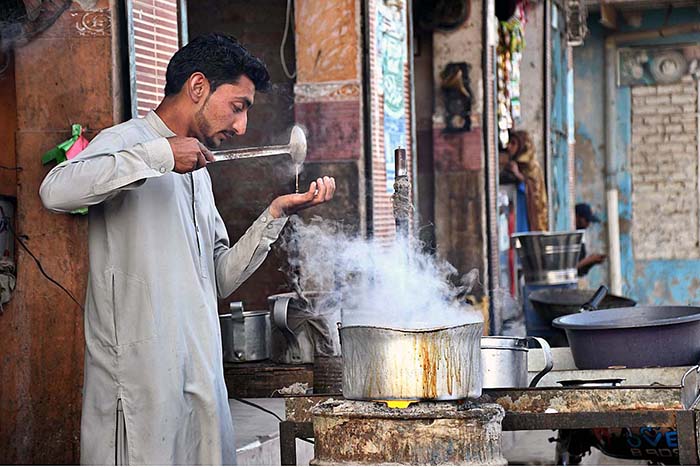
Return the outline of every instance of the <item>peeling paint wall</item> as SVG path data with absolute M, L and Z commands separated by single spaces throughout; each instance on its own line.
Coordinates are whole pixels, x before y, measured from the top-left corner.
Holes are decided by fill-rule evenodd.
M 114 69 L 113 43 L 116 31 L 121 27 L 115 10 L 108 0 L 99 0 L 84 10 L 76 1 L 44 32 L 15 50 L 14 82 L 17 102 L 16 125 L 0 126 L 0 132 L 9 130 L 16 143 L 16 165 L 22 168 L 17 174 L 16 187 L 17 204 L 15 229 L 49 275 L 56 279 L 80 301 L 84 301 L 88 269 L 87 240 L 87 221 L 86 217 L 51 213 L 43 208 L 38 192 L 40 183 L 51 167 L 41 165 L 41 154 L 70 136 L 70 123 L 82 123 L 91 139 L 97 131 L 115 124 L 114 116 L 120 113 L 121 94 L 118 69 Z M 0 320 L 0 464 L 77 464 L 79 460 L 79 441 L 84 359 L 83 311 L 62 291 L 43 277 L 33 259 L 17 245 L 17 287 Z M 89 57 L 84 60 L 65 60 L 69 50 L 75 57 Z
M 436 98 L 434 120 L 437 126 L 444 126 L 444 103 L 441 98 L 440 81 L 440 74 L 448 63 L 464 61 L 470 65 L 470 81 L 474 99 L 472 105 L 472 124 L 480 128 L 483 98 L 482 67 L 482 2 L 472 1 L 470 14 L 468 20 L 456 30 L 447 32 L 435 31 L 433 39 L 433 53 L 435 94 Z
M 550 129 L 548 137 L 551 150 L 549 164 L 551 179 L 547 181 L 549 185 L 549 228 L 553 231 L 569 231 L 573 226 L 572 216 L 573 212 L 573 205 L 570 194 L 571 190 L 569 172 L 569 108 L 570 104 L 569 99 L 570 85 L 568 59 L 568 46 L 566 36 L 566 24 L 563 10 L 553 3 L 552 8 L 552 17 L 556 19 L 556 27 L 552 25 L 551 34 L 552 39 L 551 60 L 551 76 Z
M 657 222 L 659 219 L 634 219 L 632 202 L 634 189 L 630 168 L 632 145 L 632 95 L 630 87 L 618 87 L 616 117 L 617 138 L 615 142 L 615 164 L 620 170 L 617 180 L 617 185 L 620 192 L 620 235 L 622 267 L 623 293 L 643 304 L 697 304 L 700 292 L 700 260 L 693 259 L 677 260 L 642 260 L 634 256 L 633 226 L 635 222 Z M 604 81 L 604 67 L 603 63 L 605 31 L 599 23 L 599 17 L 591 15 L 589 19 L 590 33 L 584 45 L 575 49 L 576 155 L 576 202 L 589 202 L 604 222 L 590 226 L 587 235 L 588 252 L 607 252 L 605 201 Z M 670 26 L 700 21 L 700 13 L 695 9 L 679 9 L 673 10 L 667 20 L 665 11 L 656 10 L 644 12 L 640 28 L 622 27 L 622 31 L 650 30 L 666 25 Z M 625 45 L 644 45 L 698 42 L 700 35 L 683 35 Z M 607 264 L 593 268 L 584 282 L 591 286 L 608 282 Z
M 576 189 L 576 203 L 585 202 L 590 204 L 593 210 L 605 222 L 605 194 L 604 113 L 604 83 L 603 79 L 604 65 L 604 32 L 596 17 L 592 17 L 589 23 L 590 32 L 583 46 L 574 48 L 575 72 L 575 117 L 576 133 L 575 137 Z M 585 234 L 588 252 L 606 252 L 608 247 L 605 223 L 594 223 L 588 228 Z M 592 269 L 584 281 L 593 286 L 597 284 L 608 284 L 608 275 L 607 264 Z
M 479 270 L 483 279 L 486 270 L 485 197 L 485 180 L 482 123 L 483 76 L 482 61 L 483 47 L 482 2 L 472 2 L 469 19 L 457 29 L 449 32 L 436 31 L 433 36 L 433 75 L 435 102 L 435 110 L 433 116 L 433 149 L 435 192 L 435 229 L 437 254 L 455 266 L 461 275 L 474 268 Z M 469 77 L 473 95 L 472 110 L 472 131 L 459 133 L 445 133 L 445 109 L 442 95 L 440 74 L 448 63 L 465 61 L 470 67 Z

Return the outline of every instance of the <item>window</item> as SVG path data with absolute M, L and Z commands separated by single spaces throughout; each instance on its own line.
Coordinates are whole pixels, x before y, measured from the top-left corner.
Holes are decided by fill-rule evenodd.
M 132 116 L 143 116 L 150 110 L 155 108 L 164 96 L 165 76 L 167 65 L 171 57 L 186 40 L 186 8 L 183 0 L 127 0 L 127 19 L 129 47 L 131 110 Z

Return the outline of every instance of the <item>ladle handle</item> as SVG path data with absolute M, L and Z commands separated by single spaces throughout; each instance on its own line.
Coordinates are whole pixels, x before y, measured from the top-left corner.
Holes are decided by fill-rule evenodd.
M 584 312 L 596 310 L 602 301 L 608 293 L 608 289 L 605 285 L 601 285 L 590 300 L 583 305 L 579 311 Z
M 537 337 L 532 336 L 527 338 L 534 340 L 538 343 L 542 350 L 544 355 L 545 365 L 543 369 L 533 377 L 529 387 L 536 387 L 539 382 L 546 374 L 550 372 L 553 367 L 553 358 L 551 348 L 545 339 Z
M 273 156 L 279 155 L 290 154 L 290 149 L 289 145 L 279 145 L 273 146 L 235 149 L 212 151 L 216 162 L 231 160 L 235 160 Z

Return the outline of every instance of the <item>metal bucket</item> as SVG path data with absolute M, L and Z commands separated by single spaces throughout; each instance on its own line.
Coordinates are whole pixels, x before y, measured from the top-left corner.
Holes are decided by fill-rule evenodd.
M 343 360 L 343 394 L 346 399 L 365 400 L 454 400 L 480 397 L 482 385 L 480 350 L 480 340 L 483 324 L 479 322 L 450 327 L 419 330 L 407 330 L 365 326 L 345 326 L 340 328 L 340 332 Z
M 570 232 L 535 232 L 513 235 L 514 242 L 522 265 L 526 283 L 530 285 L 551 285 L 577 282 L 577 266 L 584 230 L 578 230 Z

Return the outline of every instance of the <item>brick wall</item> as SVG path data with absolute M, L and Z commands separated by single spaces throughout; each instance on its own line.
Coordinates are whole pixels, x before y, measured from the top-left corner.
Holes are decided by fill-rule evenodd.
M 640 86 L 632 88 L 632 148 L 631 161 L 633 192 L 633 233 L 635 258 L 642 260 L 700 258 L 698 227 L 698 98 L 697 85 L 689 76 L 676 85 Z

